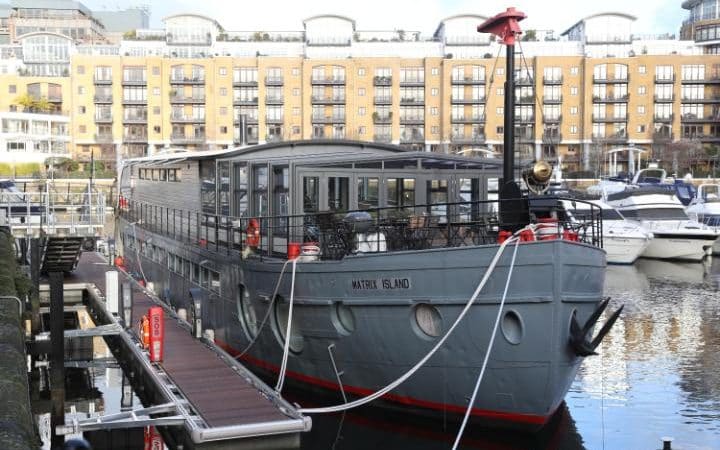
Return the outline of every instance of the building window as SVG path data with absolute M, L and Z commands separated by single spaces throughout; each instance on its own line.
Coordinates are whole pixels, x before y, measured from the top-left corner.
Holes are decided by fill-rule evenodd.
M 11 94 L 15 94 L 17 92 L 17 88 L 16 85 L 9 85 L 8 88 L 8 92 Z
M 300 133 L 300 127 L 298 126 L 292 126 L 291 128 L 293 136 L 294 135 L 299 135 Z
M 499 136 L 500 135 L 504 134 L 504 127 L 502 126 L 497 126 L 496 128 L 496 132 Z
M 638 73 L 643 74 L 645 74 L 647 70 L 645 65 L 641 65 L 639 66 L 638 67 Z
M 637 132 L 640 133 L 644 133 L 646 130 L 646 126 L 644 125 L 638 125 L 637 128 Z
M 153 109 L 153 115 L 160 115 L 161 111 L 161 108 L 158 106 L 154 106 Z
M 86 126 L 84 125 L 79 125 L 78 130 L 78 132 L 82 134 L 86 133 Z
M 358 91 L 358 96 L 365 96 L 365 88 L 359 88 Z
M 577 95 L 578 93 L 578 88 L 575 86 L 571 86 L 570 91 L 570 95 Z
M 293 92 L 292 90 L 293 96 L 299 96 L 300 94 L 300 89 L 298 88 L 293 88 Z
M 358 68 L 358 76 L 365 76 L 366 70 L 365 68 Z
M 500 76 L 504 75 L 504 68 L 500 67 L 499 66 L 496 70 L 496 74 Z
M 430 110 L 431 115 L 433 116 L 437 116 L 439 115 L 439 111 L 438 107 L 431 107 Z
M 86 112 L 86 107 L 84 106 L 79 106 L 78 109 L 78 113 L 81 114 L 85 114 Z
M 431 134 L 438 135 L 440 131 L 438 130 L 440 129 L 439 126 L 432 126 L 431 129 Z
M 154 126 L 153 129 L 154 133 L 155 133 L 159 134 L 161 131 L 161 127 L 159 126 Z
M 221 87 L 219 90 L 220 95 L 223 96 L 227 96 L 227 88 L 225 87 Z
M 85 94 L 85 90 L 84 86 L 78 86 L 78 94 L 80 95 Z
M 637 109 L 638 114 L 645 114 L 645 106 L 643 105 L 639 105 Z
M 569 127 L 570 133 L 571 134 L 577 134 L 578 130 L 577 126 L 576 125 L 572 125 Z
M 431 75 L 436 76 L 439 74 L 439 69 L 436 67 L 435 67 L 431 69 Z
M 227 74 L 227 68 L 225 67 L 220 67 L 219 70 L 219 75 L 222 76 L 226 76 Z
M 646 86 L 639 86 L 638 89 L 638 94 L 641 95 L 645 95 L 646 93 Z
M 578 108 L 577 106 L 574 106 L 570 107 L 570 114 L 573 115 L 577 115 L 578 113 Z
M 301 114 L 301 109 L 298 107 L 293 107 L 292 110 L 292 115 L 295 116 L 300 116 Z
M 431 96 L 437 96 L 439 92 L 440 91 L 436 88 L 432 88 L 431 91 Z
M 160 88 L 158 87 L 153 87 L 153 95 L 155 96 L 159 96 L 160 94 Z
M 220 129 L 220 134 L 227 134 L 228 130 L 228 127 L 226 126 L 221 126 Z
M 294 67 L 291 72 L 293 76 L 299 76 L 300 73 L 300 69 L 298 67 Z
M 503 109 L 505 108 L 501 107 L 496 107 L 496 114 L 499 115 L 503 115 Z
M 497 87 L 496 94 L 499 96 L 504 96 L 504 88 L 500 87 L 498 89 Z
M 359 126 L 358 129 L 358 134 L 360 135 L 364 135 L 366 132 L 366 127 L 364 126 Z
M 85 66 L 81 65 L 77 66 L 77 74 L 79 74 L 81 75 L 85 73 Z
M 573 75 L 578 75 L 579 71 L 579 68 L 576 66 L 574 66 L 570 68 L 570 74 Z
M 226 107 L 220 107 L 219 110 L 219 114 L 225 116 L 223 115 L 227 115 L 228 111 L 228 108 Z
M 364 116 L 366 113 L 366 108 L 364 107 L 359 107 L 358 110 L 358 115 L 360 116 Z

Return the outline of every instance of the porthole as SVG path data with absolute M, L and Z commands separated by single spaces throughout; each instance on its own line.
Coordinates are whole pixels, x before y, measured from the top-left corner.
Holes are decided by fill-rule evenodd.
M 418 304 L 415 308 L 415 322 L 420 331 L 422 331 L 427 337 L 439 337 L 442 331 L 442 318 L 437 308 L 428 304 Z
M 281 345 L 285 346 L 285 335 L 287 328 L 289 312 L 289 303 L 280 296 L 277 296 L 275 303 L 275 307 L 274 311 L 276 330 Z M 293 312 L 293 321 L 291 329 L 289 348 L 294 353 L 298 353 L 302 352 L 304 345 L 304 339 L 297 329 L 297 315 L 298 311 L 296 305 L 294 305 Z
M 348 335 L 355 331 L 355 318 L 352 309 L 347 305 L 337 301 L 334 306 L 334 313 L 332 319 L 332 321 L 338 331 L 343 334 Z
M 244 286 L 240 284 L 239 289 L 237 302 L 238 314 L 238 318 L 241 322 L 246 333 L 251 340 L 257 335 L 258 331 L 257 316 L 251 300 L 249 290 Z
M 521 318 L 517 312 L 513 310 L 509 310 L 503 316 L 501 326 L 502 334 L 509 343 L 516 345 L 522 341 L 524 331 L 524 327 Z

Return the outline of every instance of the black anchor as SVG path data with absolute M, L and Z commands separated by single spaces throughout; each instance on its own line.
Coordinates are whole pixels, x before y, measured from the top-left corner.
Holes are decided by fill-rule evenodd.
M 575 312 L 572 317 L 570 327 L 570 345 L 574 351 L 578 356 L 583 356 L 597 355 L 595 350 L 612 327 L 623 309 L 624 305 L 614 312 L 599 331 L 594 339 L 589 340 L 588 334 L 595 325 L 601 315 L 608 305 L 610 298 L 608 297 L 603 300 L 598 307 L 587 320 L 585 324 L 581 327 L 578 323 Z

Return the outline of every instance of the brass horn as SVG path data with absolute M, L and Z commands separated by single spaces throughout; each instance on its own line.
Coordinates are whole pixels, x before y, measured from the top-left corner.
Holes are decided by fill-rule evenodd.
M 529 190 L 536 194 L 540 194 L 547 190 L 552 174 L 552 166 L 546 161 L 541 160 L 536 162 L 522 172 L 522 177 L 526 184 Z

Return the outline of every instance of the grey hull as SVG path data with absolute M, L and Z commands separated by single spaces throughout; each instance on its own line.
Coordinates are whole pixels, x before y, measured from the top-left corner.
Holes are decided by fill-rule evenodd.
M 382 388 L 406 372 L 430 350 L 440 337 L 430 337 L 418 327 L 415 310 L 418 304 L 433 305 L 441 317 L 439 332 L 442 337 L 471 297 L 499 246 L 491 245 L 349 256 L 339 261 L 299 262 L 295 281 L 292 348 L 288 364 L 288 378 L 309 386 L 338 390 L 338 381 L 329 355 L 332 351 L 346 393 L 363 396 Z M 520 244 L 504 313 L 473 413 L 476 418 L 535 428 L 545 423 L 561 403 L 570 386 L 582 359 L 569 347 L 570 321 L 574 312 L 582 325 L 601 301 L 606 263 L 604 250 L 580 243 L 555 240 Z M 408 406 L 419 412 L 464 413 L 482 364 L 513 254 L 510 245 L 468 315 L 434 357 L 411 378 L 382 400 Z M 258 260 L 216 255 L 152 234 L 155 243 L 221 272 L 221 295 L 210 294 L 202 313 L 204 326 L 215 330 L 216 342 L 235 354 L 246 348 L 252 337 L 242 312 L 240 298 L 241 286 L 248 290 L 258 326 L 266 313 L 283 261 L 270 259 Z M 126 262 L 131 270 L 142 270 L 157 292 L 175 307 L 189 307 L 187 291 L 192 284 L 163 265 L 126 248 Z M 276 373 L 282 360 L 284 328 L 272 311 L 251 348 L 242 358 L 253 368 Z M 285 310 L 290 297 L 290 265 L 278 291 Z

